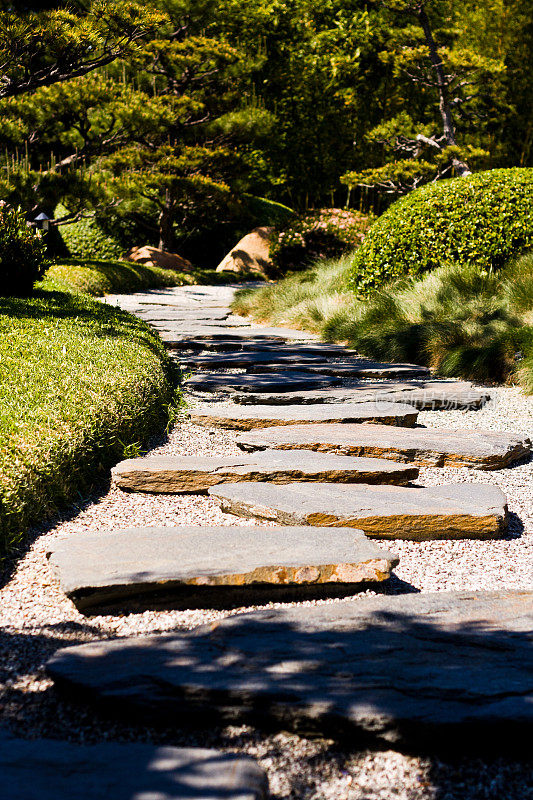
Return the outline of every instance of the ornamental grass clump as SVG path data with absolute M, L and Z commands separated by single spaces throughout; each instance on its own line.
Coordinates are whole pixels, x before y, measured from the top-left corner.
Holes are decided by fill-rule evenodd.
M 28 227 L 22 213 L 4 203 L 0 203 L 0 296 L 27 296 L 31 294 L 35 283 L 43 277 L 47 264 L 45 257 L 45 246 L 39 234 L 32 228 Z

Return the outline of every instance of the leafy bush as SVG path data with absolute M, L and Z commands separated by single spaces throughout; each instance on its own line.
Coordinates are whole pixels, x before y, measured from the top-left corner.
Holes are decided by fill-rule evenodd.
M 45 252 L 45 247 L 40 235 L 27 225 L 23 215 L 20 211 L 11 208 L 5 204 L 0 204 L 0 295 L 7 296 L 26 296 L 32 293 L 34 283 L 42 277 L 46 269 Z
M 371 222 L 371 217 L 356 212 L 337 209 L 324 209 L 308 215 L 296 218 L 289 227 L 278 228 L 278 234 L 271 244 L 270 255 L 275 268 L 279 275 L 289 271 L 300 270 L 322 259 L 340 258 L 348 251 L 360 245 Z
M 488 171 L 443 181 L 420 188 L 393 204 L 371 228 L 362 246 L 354 256 L 349 285 L 361 295 L 381 286 L 388 281 L 406 275 L 418 275 L 445 264 L 465 265 L 471 262 L 484 269 L 499 269 L 507 262 L 533 245 L 533 168 L 514 168 Z
M 112 260 L 121 258 L 125 249 L 119 237 L 114 236 L 109 229 L 109 223 L 102 220 L 101 224 L 97 217 L 80 220 L 71 224 L 62 225 L 60 229 L 61 235 L 70 255 L 75 258 Z M 60 206 L 56 210 L 56 217 L 64 216 L 67 210 Z

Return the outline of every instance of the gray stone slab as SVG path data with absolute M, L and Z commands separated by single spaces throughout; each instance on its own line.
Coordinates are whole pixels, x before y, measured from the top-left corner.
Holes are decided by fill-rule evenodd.
M 211 352 L 225 352 L 238 350 L 247 353 L 252 353 L 257 351 L 268 352 L 280 355 L 295 355 L 302 354 L 327 358 L 339 358 L 357 356 L 356 352 L 339 345 L 329 345 L 318 342 L 314 343 L 299 342 L 291 344 L 280 337 L 272 337 L 272 342 L 265 337 L 261 340 L 255 340 L 251 336 L 249 341 L 243 339 L 242 341 L 226 340 L 204 341 L 202 349 Z M 285 342 L 281 348 L 279 342 Z
M 184 357 L 180 361 L 186 368 L 208 370 L 242 368 L 258 364 L 263 365 L 269 371 L 276 371 L 280 365 L 294 369 L 299 369 L 304 365 L 315 364 L 320 365 L 324 363 L 321 357 L 297 353 L 290 355 L 280 355 L 269 352 L 254 351 L 249 353 L 242 352 L 213 354 Z
M 403 485 L 418 478 L 418 468 L 412 465 L 399 464 L 390 460 L 374 458 L 359 458 L 307 451 L 273 451 L 268 450 L 239 456 L 150 456 L 122 461 L 112 469 L 113 484 L 124 490 L 157 493 L 207 492 L 210 487 L 223 483 L 245 481 L 267 481 L 277 483 L 304 481 L 395 484 Z
M 381 425 L 351 424 L 316 424 L 310 425 L 278 426 L 241 434 L 237 438 L 237 445 L 243 449 L 251 451 L 263 449 L 304 449 L 348 455 L 389 458 L 402 462 L 410 462 L 425 466 L 470 467 L 486 470 L 501 469 L 527 457 L 531 452 L 531 441 L 525 436 L 503 432 L 479 430 L 462 430 L 439 428 L 419 428 L 410 429 Z
M 474 753 L 530 757 L 533 728 L 533 650 L 531 643 L 533 592 L 503 590 L 499 592 L 446 592 L 372 597 L 337 603 L 269 609 L 235 616 L 186 632 L 91 643 L 60 649 L 47 664 L 47 671 L 60 687 L 84 702 L 97 700 L 108 712 L 134 717 L 137 722 L 173 724 L 187 715 L 207 728 L 223 720 L 307 731 L 314 729 L 357 748 L 404 749 L 410 752 L 454 751 L 461 756 Z
M 110 742 L 82 746 L 68 742 L 48 739 L 21 740 L 6 735 L 0 738 L 0 784 L 4 786 L 6 800 L 194 800 L 266 800 L 269 795 L 267 775 L 251 758 L 200 748 L 181 748 L 134 743 L 122 744 Z
M 382 381 L 378 383 L 362 382 L 349 388 L 265 394 L 243 393 L 234 393 L 231 398 L 235 403 L 249 405 L 286 405 L 291 404 L 308 405 L 326 403 L 355 403 L 368 402 L 407 403 L 420 410 L 449 410 L 454 409 L 475 410 L 480 408 L 491 399 L 489 389 L 473 389 L 471 384 L 459 382 L 455 384 L 450 382 L 427 382 L 429 383 L 407 381 L 403 382 Z
M 208 493 L 219 502 L 223 511 L 245 517 L 273 520 L 284 525 L 347 526 L 360 528 L 369 536 L 385 539 L 402 539 L 420 541 L 439 539 L 488 539 L 500 537 L 507 530 L 508 514 L 506 497 L 497 486 L 478 484 L 448 484 L 431 487 L 374 486 L 361 484 L 339 485 L 315 483 L 291 483 L 283 485 L 236 483 L 211 488 Z
M 414 407 L 406 404 L 382 402 L 374 403 L 364 403 L 325 404 L 317 405 L 230 406 L 216 403 L 202 405 L 191 408 L 189 415 L 191 421 L 197 424 L 240 430 L 300 424 L 341 423 L 378 423 L 396 426 L 412 427 L 416 424 L 418 412 Z
M 302 371 L 311 372 L 319 371 L 323 374 L 337 375 L 347 377 L 374 378 L 410 378 L 420 376 L 430 375 L 430 370 L 426 367 L 414 365 L 394 364 L 371 362 L 361 359 L 354 359 L 349 362 L 324 362 L 319 365 L 302 365 Z M 247 371 L 253 374 L 259 374 L 267 368 L 262 365 L 257 364 L 247 367 Z M 275 369 L 281 371 L 287 368 L 280 360 Z
M 247 348 L 263 349 L 267 347 L 278 348 L 285 343 L 285 339 L 281 337 L 270 337 L 252 336 L 244 338 L 240 335 L 233 338 L 229 336 L 223 339 L 195 338 L 189 338 L 181 340 L 176 344 L 176 349 L 184 350 L 225 352 L 228 351 L 243 350 Z
M 339 385 L 342 381 L 338 377 L 306 374 L 299 371 L 293 371 L 280 374 L 266 373 L 260 376 L 240 374 L 207 373 L 203 375 L 195 375 L 185 382 L 186 389 L 207 392 L 225 391 L 230 392 L 236 390 L 241 392 L 252 391 L 256 392 L 289 391 L 299 388 L 313 389 Z
M 174 340 L 179 348 L 183 339 L 194 338 L 204 338 L 214 340 L 228 338 L 229 333 L 236 338 L 245 338 L 263 336 L 267 337 L 278 336 L 287 341 L 314 341 L 316 337 L 305 332 L 282 328 L 273 328 L 253 326 L 249 321 L 228 319 L 223 323 L 208 325 L 204 322 L 195 325 L 192 321 L 188 324 L 184 322 L 181 328 L 176 323 L 173 327 L 175 334 Z M 170 340 L 168 346 L 173 345 Z
M 283 528 L 239 527 L 202 527 L 175 528 L 132 528 L 116 531 L 70 536 L 53 544 L 50 561 L 62 589 L 78 608 L 86 613 L 102 613 L 103 609 L 122 612 L 157 607 L 181 607 L 242 606 L 259 598 L 264 602 L 285 599 L 288 591 L 292 599 L 301 599 L 333 589 L 335 593 L 352 593 L 367 584 L 387 580 L 398 558 L 369 541 L 361 531 L 344 528 L 323 529 L 294 527 Z

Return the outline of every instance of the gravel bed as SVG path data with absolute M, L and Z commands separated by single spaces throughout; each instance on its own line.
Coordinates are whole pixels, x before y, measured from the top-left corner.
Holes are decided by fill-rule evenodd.
M 0 719 L 14 734 L 32 737 L 42 735 L 84 743 L 106 739 L 210 746 L 252 755 L 268 771 L 273 797 L 309 800 L 520 800 L 533 799 L 533 765 L 499 758 L 442 759 L 407 755 L 395 751 L 351 753 L 326 740 L 285 733 L 270 734 L 247 726 L 229 726 L 197 731 L 181 727 L 169 730 L 122 724 L 105 718 L 88 707 L 76 707 L 57 694 L 41 667 L 52 652 L 63 645 L 104 637 L 127 636 L 176 629 L 188 629 L 205 622 L 242 611 L 169 611 L 84 618 L 59 590 L 45 556 L 52 541 L 62 536 L 137 525 L 219 524 L 253 526 L 255 522 L 222 513 L 214 501 L 204 496 L 156 496 L 124 493 L 112 487 L 102 487 L 99 493 L 87 498 L 61 516 L 31 531 L 28 547 L 11 569 L 7 564 L 0 591 Z M 531 588 L 533 563 L 533 462 L 496 472 L 480 472 L 464 469 L 422 469 L 419 484 L 428 485 L 452 481 L 497 483 L 507 494 L 512 515 L 509 537 L 498 541 L 410 542 L 382 542 L 385 547 L 399 553 L 401 560 L 387 592 L 514 588 Z M 516 389 L 496 389 L 493 400 L 480 411 L 421 412 L 418 422 L 426 426 L 507 430 L 533 436 L 533 401 Z M 234 432 L 192 425 L 182 416 L 167 439 L 154 444 L 153 454 L 226 455 L 239 454 Z M 307 601 L 306 605 L 341 602 L 345 600 Z

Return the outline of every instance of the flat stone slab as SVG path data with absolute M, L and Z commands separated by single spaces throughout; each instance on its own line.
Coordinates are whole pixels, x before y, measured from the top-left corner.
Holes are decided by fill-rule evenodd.
M 412 427 L 417 423 L 418 411 L 411 405 L 382 402 L 380 403 L 357 403 L 310 405 L 287 405 L 231 407 L 218 404 L 207 404 L 191 408 L 189 415 L 191 421 L 196 424 L 241 430 L 248 430 L 273 426 L 284 426 L 297 424 L 342 423 L 378 423 L 396 426 Z
M 316 337 L 309 333 L 282 328 L 272 328 L 253 326 L 247 321 L 226 319 L 224 324 L 219 323 L 210 325 L 201 320 L 197 326 L 192 321 L 188 324 L 184 322 L 180 329 L 177 323 L 172 327 L 175 333 L 174 340 L 169 339 L 166 343 L 169 348 L 180 347 L 183 339 L 198 338 L 204 338 L 214 340 L 227 338 L 230 333 L 236 338 L 243 339 L 259 336 L 266 337 L 279 336 L 285 340 L 296 341 L 314 341 Z M 171 342 L 175 341 L 175 346 Z
M 231 617 L 186 632 L 97 642 L 59 649 L 46 666 L 58 686 L 84 701 L 95 700 L 110 712 L 133 717 L 136 721 L 172 723 L 188 715 L 208 728 L 221 720 L 287 729 L 314 729 L 355 746 L 428 752 L 443 750 L 466 753 L 522 754 L 529 758 L 533 728 L 533 650 L 531 643 L 533 592 L 503 591 L 495 592 L 468 591 L 371 597 L 337 603 L 269 609 Z
M 219 322 L 226 319 L 230 314 L 230 310 L 204 309 L 177 308 L 146 309 L 139 307 L 132 313 L 148 322 L 155 321 L 184 321 L 197 320 L 201 321 L 208 320 Z
M 250 405 L 285 405 L 289 404 L 308 405 L 326 403 L 346 403 L 379 402 L 407 403 L 420 410 L 441 410 L 450 409 L 473 410 L 480 408 L 491 399 L 489 390 L 472 388 L 471 384 L 459 382 L 455 384 L 448 382 L 429 382 L 425 385 L 421 382 L 415 383 L 407 381 L 399 383 L 382 381 L 378 383 L 361 382 L 359 385 L 336 389 L 264 394 L 244 393 L 233 393 L 232 400 L 236 403 Z
M 277 355 L 296 355 L 301 354 L 326 358 L 340 358 L 358 355 L 355 351 L 347 349 L 340 345 L 331 345 L 318 343 L 310 343 L 302 342 L 291 344 L 280 337 L 270 337 L 271 341 L 266 337 L 261 338 L 254 339 L 238 341 L 229 339 L 225 340 L 205 341 L 201 342 L 202 348 L 209 352 L 220 352 L 237 351 L 245 353 L 253 353 L 258 351 L 273 353 Z M 283 346 L 279 345 L 284 342 Z
M 289 391 L 299 388 L 313 389 L 339 385 L 342 382 L 340 378 L 329 376 L 305 374 L 299 371 L 292 371 L 281 374 L 267 373 L 260 376 L 253 376 L 245 374 L 234 374 L 208 373 L 204 375 L 196 375 L 185 381 L 186 389 L 207 392 L 225 391 L 229 392 L 236 390 L 243 392 L 250 391 L 258 392 Z
M 290 483 L 278 486 L 264 483 L 252 484 L 244 482 L 213 487 L 208 493 L 218 501 L 223 511 L 245 517 L 273 520 L 284 525 L 345 526 L 360 528 L 369 536 L 385 539 L 400 539 L 420 541 L 439 539 L 488 539 L 500 537 L 507 530 L 508 514 L 506 496 L 497 486 L 478 484 L 448 484 L 432 487 L 371 486 L 362 484 L 336 485 L 317 483 Z
M 241 352 L 235 353 L 213 354 L 184 357 L 181 361 L 184 367 L 191 369 L 202 369 L 206 370 L 221 369 L 243 368 L 258 364 L 268 367 L 268 371 L 274 371 L 281 365 L 288 366 L 294 369 L 299 369 L 303 365 L 315 364 L 320 365 L 324 363 L 321 357 L 297 353 L 290 355 L 280 355 L 269 352 L 254 351 L 249 353 Z
M 267 774 L 250 758 L 201 748 L 181 748 L 134 743 L 122 744 L 111 742 L 80 746 L 69 742 L 45 739 L 24 740 L 3 736 L 0 740 L 0 781 L 9 800 L 193 800 L 267 800 L 269 795 Z
M 278 426 L 242 434 L 237 437 L 237 445 L 243 449 L 251 451 L 265 449 L 305 449 L 357 456 L 380 457 L 432 467 L 470 467 L 486 470 L 502 469 L 528 456 L 531 451 L 531 442 L 527 437 L 509 433 L 480 430 L 462 430 L 438 428 L 422 428 L 406 429 L 383 425 L 349 424 Z
M 347 377 L 376 378 L 407 378 L 430 375 L 430 371 L 427 367 L 403 364 L 389 364 L 364 360 L 355 359 L 349 362 L 324 362 L 319 365 L 302 365 L 302 371 L 312 372 L 319 371 L 323 374 L 337 375 Z M 247 367 L 247 371 L 254 374 L 260 373 L 265 370 L 265 366 L 258 364 Z M 286 368 L 282 361 L 276 364 L 276 369 L 280 371 Z
M 176 345 L 176 349 L 199 351 L 209 351 L 222 352 L 250 349 L 254 349 L 262 350 L 267 347 L 285 349 L 283 346 L 286 340 L 282 337 L 263 337 L 257 336 L 245 338 L 239 335 L 233 338 L 229 336 L 223 339 L 195 338 L 188 338 L 180 340 Z
M 103 608 L 120 611 L 169 606 L 206 607 L 221 605 L 241 606 L 258 596 L 265 602 L 282 599 L 287 588 L 296 599 L 301 588 L 304 600 L 312 587 L 331 587 L 351 594 L 364 584 L 379 582 L 389 579 L 391 570 L 398 562 L 397 557 L 379 548 L 360 531 L 346 528 L 321 529 L 296 527 L 281 528 L 241 527 L 202 527 L 175 528 L 130 528 L 125 530 L 71 536 L 53 545 L 50 561 L 63 590 L 81 611 L 101 614 Z
M 403 485 L 418 478 L 418 468 L 412 465 L 399 464 L 390 460 L 373 458 L 361 458 L 314 452 L 276 451 L 267 450 L 248 455 L 203 457 L 189 456 L 150 456 L 122 461 L 112 469 L 113 484 L 124 490 L 157 493 L 207 492 L 210 487 L 223 483 L 247 481 L 267 481 L 277 483 L 300 481 L 395 484 Z

